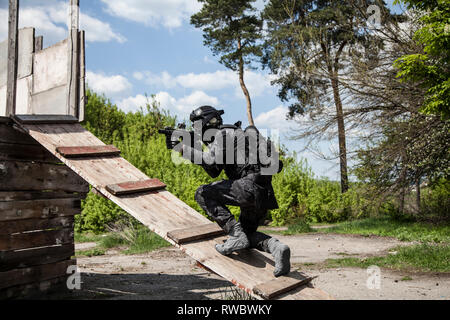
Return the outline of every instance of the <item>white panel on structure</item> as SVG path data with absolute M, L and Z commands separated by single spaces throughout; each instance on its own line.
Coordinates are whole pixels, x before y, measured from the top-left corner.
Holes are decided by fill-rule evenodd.
M 67 111 L 66 86 L 62 85 L 63 86 L 56 87 L 47 91 L 42 92 L 32 95 L 31 108 L 31 113 L 27 114 L 46 115 L 66 115 Z
M 68 49 L 68 42 L 67 39 L 34 54 L 34 77 L 33 94 L 37 94 L 63 85 L 66 85 L 67 81 Z M 67 114 L 66 110 L 63 114 Z
M 6 85 L 0 87 L 0 117 L 2 117 L 6 116 L 6 92 L 7 88 Z
M 6 85 L 7 81 L 7 70 L 8 44 L 7 40 L 0 43 L 0 87 L 2 87 Z
M 28 76 L 32 74 L 33 70 L 33 63 L 34 41 L 34 28 L 19 29 L 19 43 L 18 48 L 19 52 L 18 59 L 18 69 L 17 80 Z M 6 85 L 7 79 L 7 70 L 8 44 L 7 40 L 0 43 L 0 87 Z
M 17 82 L 16 105 L 16 114 L 29 114 L 31 110 L 31 93 L 33 76 L 32 75 L 25 78 L 19 79 Z
M 19 30 L 19 41 L 18 48 L 19 52 L 18 57 L 18 64 L 17 79 L 24 78 L 32 74 L 33 68 L 34 39 L 35 29 L 33 28 L 27 28 Z

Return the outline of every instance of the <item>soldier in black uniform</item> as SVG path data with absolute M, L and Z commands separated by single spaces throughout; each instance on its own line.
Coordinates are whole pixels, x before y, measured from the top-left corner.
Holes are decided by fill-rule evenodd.
M 290 273 L 290 248 L 276 239 L 257 231 L 258 226 L 263 222 L 267 215 L 268 210 L 277 209 L 278 205 L 272 185 L 272 176 L 282 170 L 282 164 L 275 150 L 270 144 L 260 142 L 268 142 L 258 134 L 256 127 L 250 127 L 245 130 L 246 135 L 236 135 L 236 130 L 240 130 L 240 124 L 234 125 L 224 125 L 221 116 L 223 112 L 209 106 L 203 106 L 193 111 L 189 119 L 195 124 L 201 121 L 203 133 L 210 129 L 216 129 L 216 133 L 211 141 L 203 141 L 202 133 L 202 141 L 208 148 L 207 152 L 199 150 L 187 144 L 182 145 L 182 157 L 194 162 L 195 156 L 203 160 L 199 163 L 212 178 L 217 178 L 224 169 L 229 180 L 224 180 L 201 186 L 196 192 L 195 199 L 208 215 L 216 221 L 225 231 L 230 236 L 224 244 L 216 245 L 217 251 L 224 255 L 228 255 L 236 251 L 248 248 L 255 248 L 261 251 L 271 253 L 276 262 L 274 274 L 276 277 Z M 249 151 L 249 137 L 256 137 L 257 144 L 259 149 L 267 147 L 276 155 L 269 164 L 263 165 L 259 159 L 251 164 L 252 151 Z M 239 206 L 241 211 L 237 222 L 226 205 Z M 237 150 L 236 146 L 240 144 L 239 139 L 247 139 L 246 148 Z M 231 163 L 225 159 L 232 150 L 235 154 Z M 234 141 L 230 150 L 230 141 Z M 241 155 L 241 161 L 236 160 Z

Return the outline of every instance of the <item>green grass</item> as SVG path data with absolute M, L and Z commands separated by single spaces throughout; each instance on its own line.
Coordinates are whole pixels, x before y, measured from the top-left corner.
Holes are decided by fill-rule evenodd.
M 394 237 L 402 241 L 415 241 L 441 243 L 450 243 L 450 225 L 435 225 L 419 222 L 407 222 L 397 221 L 390 218 L 368 218 L 366 219 L 358 220 L 341 223 L 338 225 L 330 228 L 318 230 L 320 232 L 327 233 L 356 234 L 370 236 L 370 235 Z
M 84 256 L 90 257 L 95 256 L 100 256 L 105 254 L 106 250 L 101 248 L 93 248 L 93 249 L 77 251 L 75 256 L 77 257 Z
M 281 234 L 285 235 L 289 235 L 300 234 L 305 233 L 314 232 L 314 228 L 313 230 L 308 223 L 303 220 L 301 220 L 297 222 L 288 226 L 288 228 L 286 231 L 282 231 Z
M 371 257 L 362 259 L 356 258 L 328 259 L 326 262 L 326 266 L 330 268 L 345 267 L 352 267 L 367 268 L 373 265 L 380 267 L 397 270 L 404 271 L 435 272 L 450 272 L 450 245 L 439 245 L 421 244 L 407 247 L 399 247 L 394 249 L 398 253 L 380 257 Z
M 140 254 L 149 252 L 171 245 L 166 241 L 143 226 L 139 226 L 135 228 L 128 228 L 120 232 L 111 232 L 106 234 L 96 235 L 91 233 L 75 234 L 75 242 L 81 243 L 86 242 L 97 242 L 97 247 L 91 250 L 77 251 L 77 256 L 92 256 L 101 255 L 105 253 L 107 249 L 125 247 L 121 252 L 124 254 Z
M 280 233 L 284 235 L 290 235 L 307 233 L 311 232 L 324 233 L 355 234 L 365 236 L 380 236 L 393 237 L 403 241 L 414 241 L 438 243 L 450 243 L 450 224 L 445 224 L 437 225 L 421 222 L 398 221 L 388 217 L 382 217 L 380 218 L 369 218 L 358 220 L 343 222 L 329 228 L 317 229 L 312 229 L 305 221 L 300 221 L 288 226 L 288 230 Z

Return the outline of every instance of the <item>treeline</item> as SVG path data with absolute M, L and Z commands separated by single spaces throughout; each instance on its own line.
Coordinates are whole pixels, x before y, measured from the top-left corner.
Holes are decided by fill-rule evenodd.
M 343 195 L 351 190 L 350 174 L 371 188 L 372 196 L 382 202 L 395 197 L 395 211 L 417 215 L 428 214 L 430 210 L 422 198 L 431 189 L 441 189 L 448 185 L 450 162 L 450 35 L 448 24 L 450 17 L 450 2 L 446 0 L 396 0 L 393 4 L 401 4 L 405 10 L 401 13 L 393 13 L 385 2 L 380 0 L 265 0 L 263 8 L 256 8 L 256 0 L 199 0 L 203 5 L 202 10 L 191 17 L 191 24 L 203 30 L 204 42 L 227 68 L 236 71 L 247 102 L 247 112 L 250 124 L 253 118 L 250 95 L 244 83 L 244 71 L 249 68 L 267 69 L 274 77 L 273 84 L 279 88 L 279 98 L 289 105 L 289 118 L 300 122 L 292 136 L 296 139 L 306 139 L 311 146 L 322 140 L 338 140 L 338 150 L 334 156 L 340 163 L 340 185 Z M 450 209 L 446 200 L 442 205 L 448 217 Z M 347 167 L 350 156 L 357 165 L 352 168 Z M 415 208 L 410 205 L 412 199 Z
M 167 184 L 167 190 L 198 211 L 203 213 L 194 199 L 195 192 L 199 186 L 213 181 L 200 166 L 188 163 L 179 164 L 173 163 L 171 152 L 166 148 L 165 137 L 157 133 L 158 129 L 175 125 L 176 119 L 164 110 L 152 99 L 138 111 L 126 113 L 120 110 L 104 97 L 87 89 L 86 121 L 82 125 L 107 144 L 115 144 L 122 152 L 122 156 L 150 177 L 159 178 Z M 280 209 L 270 211 L 267 219 L 274 225 L 282 225 L 303 219 L 309 222 L 334 222 L 382 214 L 396 215 L 395 202 L 388 199 L 382 202 L 372 196 L 372 191 L 368 185 L 361 183 L 353 183 L 347 193 L 341 194 L 340 183 L 317 178 L 305 160 L 294 155 L 282 157 L 285 165 L 282 172 L 273 177 L 273 185 Z M 124 211 L 112 202 L 90 192 L 82 206 L 83 210 L 82 215 L 76 217 L 76 231 L 85 231 L 102 232 L 107 230 L 107 226 L 121 221 L 137 222 Z M 425 197 L 428 207 L 432 206 L 442 211 L 441 203 L 449 199 L 449 187 L 447 183 Z M 232 213 L 239 217 L 239 208 L 231 207 Z M 226 179 L 223 174 L 216 179 Z

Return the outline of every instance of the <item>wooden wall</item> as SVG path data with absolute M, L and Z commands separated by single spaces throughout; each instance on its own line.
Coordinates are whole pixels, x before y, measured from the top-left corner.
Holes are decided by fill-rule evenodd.
M 0 299 L 27 298 L 52 290 L 66 289 L 67 267 L 76 264 L 74 257 L 74 216 L 81 212 L 81 199 L 84 199 L 89 189 L 88 184 L 31 138 L 31 137 L 17 130 L 11 122 L 0 120 Z

